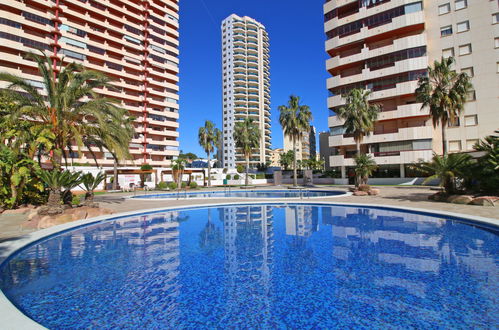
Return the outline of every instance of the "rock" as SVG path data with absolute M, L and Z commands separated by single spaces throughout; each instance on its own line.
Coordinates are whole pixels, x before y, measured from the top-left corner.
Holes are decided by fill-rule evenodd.
M 72 217 L 74 221 L 78 220 L 82 220 L 87 218 L 87 211 L 83 208 L 79 208 L 75 210 L 72 213 Z
M 360 191 L 356 191 L 352 194 L 355 196 L 367 196 L 368 194 L 368 192 Z
M 46 215 L 42 217 L 41 218 L 38 222 L 37 228 L 39 229 L 43 229 L 51 227 L 55 225 L 54 221 L 54 217 Z
M 31 212 L 28 216 L 28 218 L 27 216 L 28 221 L 32 221 L 34 219 L 38 216 L 38 214 L 35 210 L 35 212 Z
M 479 197 L 477 198 L 476 198 L 471 201 L 471 204 L 475 205 L 486 206 L 495 206 L 495 202 L 497 201 L 497 198 L 491 197 Z
M 458 195 L 456 196 L 452 196 L 448 198 L 448 202 L 456 204 L 469 204 L 473 201 L 473 197 L 468 195 Z
M 368 192 L 369 195 L 371 195 L 375 196 L 380 194 L 380 190 L 378 189 L 370 189 Z
M 2 213 L 6 215 L 20 214 L 24 214 L 32 211 L 30 210 L 32 209 L 25 207 L 21 207 L 21 208 L 9 210 L 6 210 Z

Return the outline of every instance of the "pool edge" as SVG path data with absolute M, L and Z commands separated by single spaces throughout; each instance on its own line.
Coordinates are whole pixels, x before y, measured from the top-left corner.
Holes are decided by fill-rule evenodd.
M 185 210 L 197 208 L 238 205 L 248 205 L 248 201 L 236 201 L 234 202 L 199 204 L 154 208 L 106 215 L 67 223 L 34 232 L 22 237 L 17 240 L 0 243 L 0 250 L 4 250 L 0 255 L 0 267 L 17 252 L 27 246 L 50 236 L 81 227 L 117 218 L 165 211 L 180 210 Z M 284 205 L 291 204 L 308 204 L 330 206 L 365 207 L 369 208 L 386 209 L 396 211 L 408 211 L 432 215 L 450 217 L 454 220 L 460 219 L 472 223 L 492 226 L 499 229 L 499 220 L 485 217 L 468 215 L 464 216 L 458 213 L 443 211 L 436 211 L 420 208 L 393 206 L 389 206 L 374 204 L 350 203 L 345 202 L 323 201 L 300 200 L 280 201 L 273 199 L 258 201 L 251 201 L 251 205 L 266 204 L 280 204 Z M 18 309 L 0 290 L 0 319 L 2 323 L 1 329 L 47 329 L 33 320 L 32 320 Z

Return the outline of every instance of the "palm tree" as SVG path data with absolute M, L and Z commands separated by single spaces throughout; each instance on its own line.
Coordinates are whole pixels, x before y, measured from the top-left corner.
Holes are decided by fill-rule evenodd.
M 245 181 L 245 185 L 248 186 L 249 182 L 249 177 L 248 173 L 250 164 L 250 158 L 252 153 L 254 149 L 259 147 L 261 134 L 257 124 L 250 118 L 245 118 L 244 121 L 237 122 L 235 125 L 233 137 L 234 137 L 236 148 L 240 148 L 245 157 L 246 163 L 246 171 L 245 169 L 246 176 Z
M 291 95 L 287 105 L 282 105 L 278 107 L 280 114 L 279 121 L 283 129 L 285 135 L 289 137 L 292 141 L 294 154 L 293 159 L 294 182 L 294 186 L 297 187 L 297 179 L 296 146 L 297 142 L 301 140 L 302 134 L 310 129 L 310 122 L 312 119 L 312 114 L 309 107 L 305 105 L 300 105 L 300 98 L 297 96 Z
M 96 140 L 101 142 L 105 146 L 113 147 L 115 153 L 125 156 L 128 152 L 128 143 L 131 137 L 128 133 L 133 129 L 127 118 L 127 111 L 117 106 L 118 100 L 99 96 L 94 89 L 110 86 L 110 80 L 105 74 L 86 69 L 80 64 L 72 63 L 60 68 L 57 72 L 53 70 L 51 60 L 46 54 L 38 55 L 30 53 L 27 57 L 37 62 L 39 72 L 43 80 L 44 93 L 42 93 L 28 81 L 18 76 L 7 73 L 0 73 L 0 81 L 5 81 L 10 84 L 4 92 L 7 97 L 15 102 L 18 110 L 11 115 L 20 120 L 31 120 L 39 127 L 50 132 L 52 136 L 52 144 L 50 150 L 45 150 L 52 155 L 51 160 L 54 168 L 61 169 L 62 158 L 67 159 L 68 153 L 72 145 L 76 145 L 80 153 L 82 147 L 87 147 L 90 151 Z
M 94 177 L 91 173 L 89 173 L 82 175 L 81 180 L 82 187 L 85 191 L 86 192 L 85 196 L 85 200 L 84 204 L 90 207 L 94 207 L 98 206 L 94 203 L 94 191 L 105 178 L 106 177 L 104 173 L 100 172 Z
M 344 122 L 345 134 L 352 134 L 356 144 L 357 156 L 361 155 L 361 150 L 360 146 L 364 136 L 368 136 L 374 129 L 374 124 L 378 117 L 378 114 L 380 110 L 380 106 L 375 104 L 371 104 L 368 99 L 371 92 L 363 89 L 352 89 L 346 96 L 346 105 L 336 110 L 337 117 L 345 121 Z
M 214 151 L 215 147 L 218 143 L 220 138 L 220 132 L 215 126 L 213 122 L 206 120 L 204 127 L 199 127 L 198 137 L 199 145 L 203 148 L 207 155 L 208 165 L 208 186 L 211 186 L 211 169 L 210 154 Z
M 172 171 L 173 177 L 176 182 L 177 180 L 177 189 L 181 190 L 182 184 L 183 172 L 185 168 L 186 163 L 186 159 L 181 157 L 176 158 L 178 159 L 173 160 Z
M 434 154 L 432 160 L 429 162 L 421 162 L 413 164 L 411 167 L 416 170 L 428 176 L 423 182 L 423 184 L 435 179 L 440 179 L 440 186 L 443 187 L 447 194 L 451 194 L 455 192 L 456 188 L 456 178 L 465 178 L 471 162 L 471 156 L 465 154 L 457 153 L 455 154 L 448 154 L 441 156 Z
M 51 171 L 45 170 L 38 171 L 38 176 L 48 188 L 49 192 L 48 202 L 46 207 L 43 207 L 38 210 L 38 214 L 47 214 L 52 215 L 59 214 L 63 212 L 61 196 L 62 192 L 61 187 L 65 188 L 64 194 L 67 195 L 70 191 L 72 189 L 81 183 L 81 172 L 76 172 L 52 170 Z
M 363 154 L 356 156 L 355 160 L 356 188 L 361 184 L 367 184 L 368 179 L 377 168 L 378 167 L 374 159 L 370 155 Z
M 447 150 L 445 129 L 448 123 L 456 121 L 463 110 L 468 95 L 472 88 L 470 77 L 465 73 L 457 73 L 451 68 L 455 61 L 453 57 L 442 58 L 440 62 L 435 60 L 433 66 L 428 67 L 428 76 L 419 77 L 418 86 L 415 92 L 417 100 L 422 103 L 421 109 L 429 108 L 434 128 L 441 124 L 442 133 L 442 138 L 443 154 L 447 155 Z

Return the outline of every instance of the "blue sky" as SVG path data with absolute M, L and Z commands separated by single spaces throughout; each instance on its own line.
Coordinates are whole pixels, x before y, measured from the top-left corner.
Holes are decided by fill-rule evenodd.
M 302 103 L 310 106 L 314 119 L 312 123 L 316 127 L 318 132 L 327 130 L 327 119 L 328 115 L 326 81 L 328 74 L 325 69 L 326 54 L 324 48 L 325 37 L 323 31 L 323 0 L 181 0 L 180 5 L 180 147 L 184 152 L 193 152 L 202 157 L 204 153 L 197 143 L 198 128 L 204 125 L 204 120 L 211 120 L 221 129 L 222 124 L 221 71 L 221 37 L 220 22 L 232 13 L 242 16 L 249 16 L 264 24 L 269 34 L 270 42 L 272 141 L 272 148 L 282 147 L 282 131 L 278 121 L 278 106 L 287 103 L 290 94 L 295 94 L 301 97 Z

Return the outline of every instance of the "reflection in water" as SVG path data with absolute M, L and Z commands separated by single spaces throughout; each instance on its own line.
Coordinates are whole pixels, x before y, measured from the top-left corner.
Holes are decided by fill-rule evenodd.
M 423 215 L 376 209 L 303 205 L 257 205 L 235 206 L 159 213 L 126 218 L 78 229 L 36 244 L 9 261 L 0 273 L 0 286 L 7 296 L 35 320 L 51 328 L 97 327 L 101 328 L 132 327 L 138 328 L 229 327 L 271 328 L 284 327 L 492 327 L 498 323 L 498 259 L 499 245 L 497 233 L 458 223 Z

